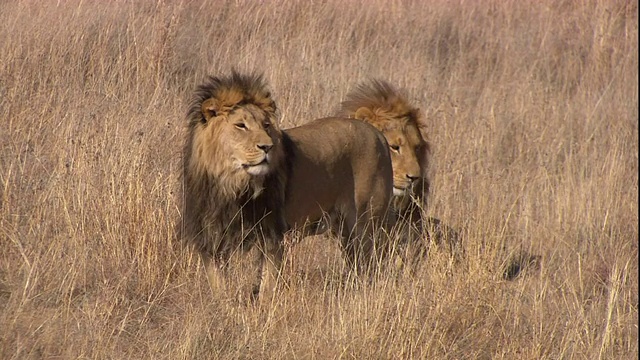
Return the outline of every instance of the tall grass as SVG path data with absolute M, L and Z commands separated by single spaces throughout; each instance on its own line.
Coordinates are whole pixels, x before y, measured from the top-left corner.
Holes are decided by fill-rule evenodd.
M 636 1 L 369 1 L 365 2 L 247 1 L 118 2 L 17 0 L 0 2 L 0 359 L 51 358 L 243 358 L 634 359 L 638 357 L 638 11 Z M 187 106 L 193 88 L 209 74 L 224 74 L 233 69 L 264 72 L 280 108 L 282 128 L 334 113 L 347 92 L 369 77 L 378 77 L 405 89 L 428 117 L 433 148 L 433 201 L 428 213 L 461 230 L 467 255 L 464 266 L 451 266 L 445 252 L 433 251 L 414 276 L 387 277 L 358 289 L 341 286 L 343 266 L 335 238 L 309 238 L 290 250 L 286 275 L 289 284 L 269 308 L 240 304 L 229 294 L 211 294 L 198 259 L 173 239 L 173 226 L 179 217 L 180 161 Z M 521 250 L 541 256 L 540 268 L 511 281 L 502 280 L 503 263 Z

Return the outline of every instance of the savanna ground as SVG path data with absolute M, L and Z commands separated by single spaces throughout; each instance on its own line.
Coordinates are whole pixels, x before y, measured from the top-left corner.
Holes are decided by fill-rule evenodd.
M 350 1 L 307 2 L 303 1 L 158 1 L 0 1 L 0 359 L 58 358 L 249 359 L 337 358 L 516 359 L 636 359 L 638 355 L 638 13 L 637 1 Z M 448 252 L 433 250 L 414 275 L 388 276 L 360 288 L 341 287 L 343 266 L 335 239 L 324 237 L 306 239 L 289 253 L 285 276 L 290 284 L 270 306 L 240 303 L 230 294 L 211 294 L 199 259 L 174 239 L 173 228 L 179 218 L 181 157 L 187 108 L 193 88 L 208 75 L 226 74 L 232 69 L 263 72 L 280 107 L 282 129 L 334 113 L 349 89 L 372 76 L 402 87 L 427 116 L 433 151 L 433 200 L 427 212 L 461 231 L 467 256 L 461 264 L 451 263 Z M 521 252 L 540 255 L 540 263 L 509 282 L 502 278 L 506 261 Z

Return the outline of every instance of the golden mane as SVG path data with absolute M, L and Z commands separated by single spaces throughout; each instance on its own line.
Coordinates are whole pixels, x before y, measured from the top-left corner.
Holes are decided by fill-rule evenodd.
M 374 79 L 367 83 L 359 84 L 356 89 L 349 93 L 346 100 L 341 103 L 341 107 L 339 111 L 339 115 L 350 117 L 355 117 L 356 112 L 363 107 L 369 109 L 375 116 L 372 122 L 383 126 L 389 126 L 392 120 L 399 120 L 406 118 L 417 126 L 426 141 L 425 133 L 427 125 L 418 108 L 411 106 L 407 100 L 405 94 L 395 88 L 387 82 L 379 79 Z
M 251 103 L 256 105 L 268 113 L 275 114 L 277 109 L 274 101 L 271 97 L 270 92 L 266 90 L 266 85 L 262 75 L 244 75 L 233 71 L 230 77 L 217 77 L 209 76 L 207 80 L 197 88 L 190 106 L 187 117 L 189 122 L 189 126 L 192 127 L 199 122 L 203 121 L 202 104 L 205 100 L 212 98 L 216 100 L 220 108 L 229 111 L 235 107 Z

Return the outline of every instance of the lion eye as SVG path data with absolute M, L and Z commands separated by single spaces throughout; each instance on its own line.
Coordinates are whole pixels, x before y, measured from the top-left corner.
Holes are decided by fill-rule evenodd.
M 390 145 L 390 147 L 393 151 L 398 152 L 399 152 L 400 148 L 400 146 L 398 145 Z
M 263 127 L 264 129 L 268 129 L 271 125 L 270 123 L 266 122 L 264 124 L 263 122 Z
M 245 130 L 246 129 L 246 125 L 243 123 L 238 123 L 234 124 L 235 127 L 239 129 Z

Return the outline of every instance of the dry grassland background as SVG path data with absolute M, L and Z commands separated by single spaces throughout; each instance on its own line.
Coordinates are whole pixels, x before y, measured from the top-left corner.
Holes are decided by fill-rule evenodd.
M 311 359 L 342 358 L 365 359 L 636 359 L 638 348 L 638 1 L 337 1 L 37 1 L 0 1 L 0 359 L 134 359 Z M 385 276 L 361 288 L 341 287 L 343 266 L 335 238 L 308 238 L 290 251 L 285 276 L 290 284 L 268 308 L 237 302 L 232 294 L 211 294 L 200 261 L 173 237 L 173 227 L 179 218 L 180 160 L 185 131 L 185 116 L 192 91 L 207 75 L 226 75 L 233 67 L 244 72 L 263 72 L 278 103 L 282 129 L 334 113 L 347 92 L 370 77 L 380 78 L 406 90 L 410 100 L 426 113 L 433 150 L 433 200 L 427 212 L 461 231 L 467 256 L 461 264 L 451 263 L 446 251 L 433 251 L 414 275 Z M 522 252 L 541 256 L 540 263 L 510 282 L 503 279 L 504 265 Z

